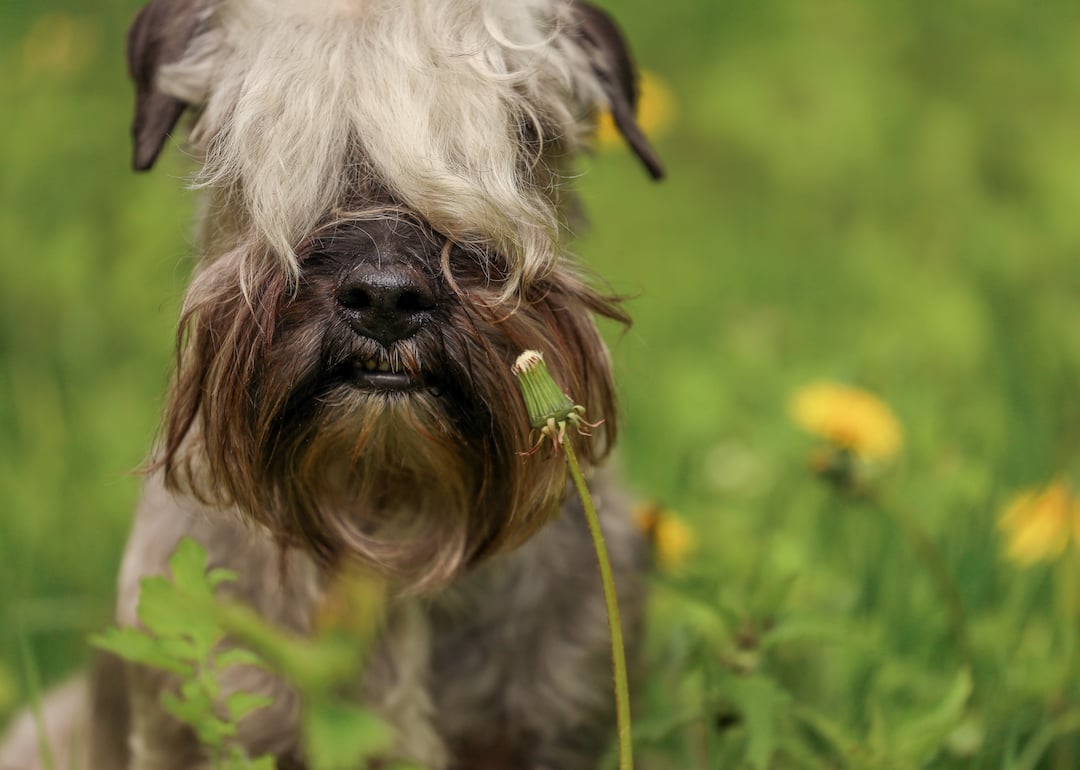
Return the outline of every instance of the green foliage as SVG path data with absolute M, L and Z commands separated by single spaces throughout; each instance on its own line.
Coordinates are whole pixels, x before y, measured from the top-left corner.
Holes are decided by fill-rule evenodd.
M 310 705 L 305 714 L 303 724 L 306 754 L 311 767 L 329 770 L 346 770 L 363 766 L 362 762 L 365 758 L 377 756 L 391 748 L 391 738 L 385 725 L 372 715 L 370 711 L 339 700 L 327 699 Z
M 126 660 L 175 674 L 179 677 L 176 690 L 162 693 L 162 706 L 175 717 L 192 728 L 208 753 L 214 770 L 261 770 L 274 767 L 273 757 L 250 758 L 232 739 L 237 735 L 239 722 L 250 713 L 273 702 L 267 696 L 243 692 L 223 693 L 221 675 L 226 669 L 239 665 L 263 667 L 261 660 L 247 649 L 222 647 L 227 634 L 208 608 L 213 606 L 215 587 L 235 579 L 234 574 L 222 569 L 208 570 L 206 550 L 192 539 L 182 539 L 169 562 L 171 578 L 154 577 L 141 580 L 138 613 L 142 628 L 112 628 L 90 639 L 93 644 Z
M 240 722 L 249 714 L 272 703 L 270 697 L 242 691 L 224 692 L 221 675 L 234 665 L 268 668 L 287 678 L 302 696 L 302 728 L 308 764 L 314 770 L 350 770 L 391 749 L 392 736 L 385 724 L 365 709 L 347 702 L 336 693 L 341 684 L 355 679 L 366 640 L 334 635 L 303 639 L 274 628 L 244 606 L 215 598 L 215 588 L 236 578 L 226 569 L 208 570 L 206 550 L 192 539 L 182 539 L 169 562 L 171 578 L 157 577 L 142 579 L 138 612 L 142 628 L 113 628 L 91 638 L 92 643 L 129 661 L 178 675 L 176 689 L 162 693 L 162 707 L 182 722 L 191 726 L 208 753 L 214 770 L 263 770 L 274 767 L 273 757 L 249 758 L 235 740 Z M 248 647 L 225 646 L 239 641 Z

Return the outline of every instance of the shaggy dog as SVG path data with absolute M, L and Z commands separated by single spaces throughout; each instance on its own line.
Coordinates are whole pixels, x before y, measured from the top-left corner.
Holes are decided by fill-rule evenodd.
M 654 178 L 662 169 L 634 120 L 635 74 L 625 43 L 609 16 L 582 0 L 156 0 L 136 17 L 127 42 L 136 93 L 134 166 L 149 169 L 183 114 L 191 115 L 187 149 L 200 163 L 193 183 L 204 191 L 199 258 L 180 321 L 177 371 L 119 580 L 118 623 L 135 625 L 140 578 L 166 573 L 168 556 L 185 535 L 204 543 L 213 564 L 240 576 L 228 589 L 280 627 L 307 634 L 337 575 L 361 567 L 387 579 L 396 596 L 363 680 L 363 698 L 398 730 L 397 754 L 433 769 L 571 770 L 596 767 L 612 736 L 613 712 L 606 618 L 592 547 L 580 510 L 568 500 L 565 466 L 543 452 L 526 455 L 533 438 L 510 365 L 524 348 L 542 350 L 554 377 L 603 427 L 573 439 L 585 464 L 595 469 L 616 438 L 615 398 L 609 360 L 593 316 L 628 321 L 617 301 L 591 288 L 567 251 L 568 232 L 579 215 L 570 189 L 574 157 L 604 108 Z M 151 770 L 210 767 L 195 735 L 159 705 L 170 676 L 103 656 L 92 674 L 49 695 L 44 715 L 60 767 Z M 261 670 L 228 669 L 224 688 L 269 694 L 274 702 L 243 720 L 238 740 L 251 755 L 273 754 L 280 769 L 305 767 L 298 739 L 298 698 L 286 683 Z M 642 549 L 616 488 L 592 471 L 632 648 L 640 621 Z M 34 729 L 25 717 L 0 753 L 4 769 L 39 767 Z

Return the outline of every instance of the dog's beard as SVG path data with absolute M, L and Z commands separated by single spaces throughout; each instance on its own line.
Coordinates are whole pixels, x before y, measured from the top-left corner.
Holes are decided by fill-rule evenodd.
M 441 319 L 386 349 L 338 324 L 316 271 L 294 297 L 285 276 L 270 263 L 263 275 L 240 291 L 236 271 L 243 262 L 225 257 L 205 267 L 191 288 L 181 328 L 188 331 L 168 412 L 162 460 L 168 483 L 218 507 L 231 507 L 265 528 L 285 546 L 301 547 L 327 565 L 352 558 L 393 578 L 403 590 L 430 591 L 448 582 L 461 568 L 524 541 L 556 512 L 565 493 L 565 466 L 544 453 L 524 457 L 531 444 L 527 417 L 509 365 L 524 347 L 543 349 L 555 376 L 588 407 L 591 416 L 609 420 L 594 438 L 577 440 L 585 462 L 601 458 L 613 437 L 614 398 L 606 352 L 589 311 L 622 318 L 619 308 L 595 294 L 569 272 L 557 273 L 509 308 L 498 303 L 503 288 L 480 271 L 455 277 L 453 298 L 440 306 Z M 372 387 L 372 380 L 393 382 L 393 387 Z
M 484 495 L 485 455 L 467 444 L 449 420 L 440 398 L 428 390 L 389 396 L 341 385 L 320 396 L 303 418 L 292 417 L 270 455 L 269 480 L 279 491 L 278 507 L 293 514 L 288 526 L 305 543 L 330 560 L 343 553 L 360 558 L 379 571 L 407 580 L 423 577 L 417 589 L 446 580 L 468 557 L 469 544 L 494 533 L 474 532 L 478 522 L 469 508 Z

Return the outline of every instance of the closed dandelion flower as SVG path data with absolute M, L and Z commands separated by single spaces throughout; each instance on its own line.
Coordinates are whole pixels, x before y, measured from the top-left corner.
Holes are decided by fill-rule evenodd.
M 805 430 L 824 439 L 836 448 L 849 452 L 860 460 L 875 462 L 887 462 L 895 457 L 903 443 L 903 432 L 900 424 L 890 407 L 883 401 L 868 391 L 836 383 L 816 383 L 800 389 L 791 400 L 790 413 L 794 421 Z
M 1072 494 L 1068 484 L 1060 479 L 1045 487 L 1026 490 L 1013 497 L 1007 505 L 998 522 L 998 527 L 1003 533 L 1006 541 L 1005 558 L 1019 566 L 1026 567 L 1042 561 L 1052 561 L 1061 557 L 1074 539 L 1080 540 L 1080 502 Z
M 642 71 L 639 83 L 640 92 L 637 109 L 637 120 L 644 133 L 655 139 L 665 134 L 673 123 L 675 112 L 675 100 L 670 88 L 662 78 L 648 71 Z M 596 131 L 596 142 L 599 147 L 606 148 L 620 146 L 623 140 L 609 111 L 604 111 L 598 117 Z
M 585 407 L 575 404 L 571 398 L 563 392 L 550 376 L 540 351 L 526 350 L 518 357 L 511 369 L 520 387 L 532 427 L 539 432 L 539 439 L 531 451 L 535 451 L 546 437 L 550 439 L 556 454 L 562 444 L 568 425 L 574 427 L 580 435 L 591 436 L 588 429 L 598 427 L 600 423 L 590 423 L 584 420 Z

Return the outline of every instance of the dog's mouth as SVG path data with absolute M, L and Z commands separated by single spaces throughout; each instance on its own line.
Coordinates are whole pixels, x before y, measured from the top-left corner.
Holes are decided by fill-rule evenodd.
M 347 365 L 347 379 L 353 386 L 361 389 L 388 392 L 397 392 L 406 391 L 421 387 L 423 384 L 420 379 L 406 369 L 397 358 L 382 354 L 371 357 L 351 359 Z

